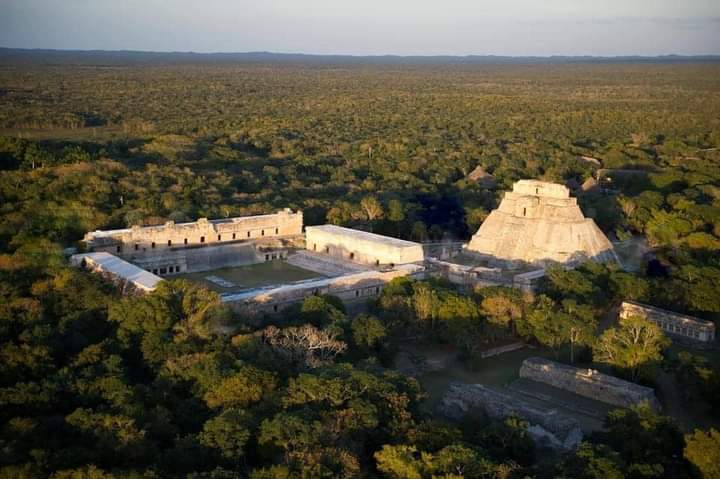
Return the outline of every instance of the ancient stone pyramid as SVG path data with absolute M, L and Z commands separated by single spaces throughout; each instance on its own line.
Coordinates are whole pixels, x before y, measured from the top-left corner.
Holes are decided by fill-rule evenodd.
M 589 259 L 602 262 L 617 261 L 612 245 L 592 219 L 585 218 L 577 203 L 576 198 L 571 198 L 568 188 L 563 185 L 532 180 L 521 180 L 513 184 L 513 192 L 506 192 L 498 208 L 490 213 L 465 249 L 469 252 L 478 255 L 491 262 L 504 266 L 519 266 L 523 264 L 544 265 L 550 262 L 573 264 Z

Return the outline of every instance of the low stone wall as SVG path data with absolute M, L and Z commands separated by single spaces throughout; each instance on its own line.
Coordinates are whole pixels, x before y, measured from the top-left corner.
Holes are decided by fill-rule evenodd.
M 515 396 L 501 392 L 480 384 L 472 384 L 452 383 L 446 392 L 439 407 L 439 412 L 450 419 L 461 420 L 472 410 L 483 409 L 491 418 L 501 419 L 513 414 L 530 423 L 528 431 L 533 439 L 541 445 L 548 446 L 555 449 L 570 450 L 577 448 L 582 439 L 582 432 L 577 420 L 554 409 L 541 408 Z
M 526 345 L 521 342 L 517 342 L 485 350 L 480 352 L 480 357 L 484 359 L 485 358 L 493 357 L 498 355 L 517 350 L 522 348 Z
M 651 407 L 657 410 L 659 409 L 659 403 L 652 388 L 646 387 L 589 369 L 581 369 L 538 357 L 532 357 L 524 360 L 519 373 L 520 377 L 539 382 L 602 402 L 623 407 L 629 407 L 647 401 Z

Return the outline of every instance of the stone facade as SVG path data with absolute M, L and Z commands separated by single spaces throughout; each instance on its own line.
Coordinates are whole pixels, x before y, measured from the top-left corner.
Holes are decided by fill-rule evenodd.
M 652 388 L 643 386 L 601 373 L 595 370 L 577 368 L 539 357 L 533 357 L 525 360 L 520 369 L 520 377 L 547 384 L 551 386 L 599 401 L 623 407 L 629 407 L 646 401 L 653 409 L 659 409 L 659 403 Z
M 367 271 L 328 278 L 306 280 L 296 283 L 256 289 L 234 294 L 229 294 L 222 297 L 222 301 L 228 304 L 236 311 L 247 315 L 270 314 L 276 313 L 313 295 L 335 295 L 348 304 L 378 296 L 388 282 L 395 278 L 405 276 L 422 277 L 424 270 L 422 266 L 408 264 L 398 266 L 390 271 Z
M 506 193 L 498 208 L 490 214 L 470 241 L 466 250 L 505 267 L 512 267 L 519 264 L 530 264 L 543 265 L 549 262 L 571 264 L 590 259 L 598 261 L 618 261 L 612 245 L 592 219 L 585 218 L 577 203 L 576 198 L 571 198 L 568 188 L 562 185 L 532 180 L 520 180 L 513 185 L 513 191 Z
M 577 448 L 583 437 L 578 421 L 571 417 L 555 409 L 537 406 L 514 395 L 504 393 L 480 384 L 472 384 L 452 383 L 446 392 L 439 407 L 440 412 L 450 419 L 461 420 L 474 410 L 483 409 L 491 418 L 501 419 L 513 414 L 530 423 L 528 431 L 534 439 L 542 445 L 562 450 L 571 450 Z
M 311 251 L 327 254 L 334 257 L 369 265 L 397 265 L 424 261 L 424 255 L 422 244 L 376 234 L 333 225 L 306 226 L 306 248 Z
M 302 212 L 292 212 L 289 208 L 274 214 L 211 220 L 202 217 L 195 222 L 177 224 L 171 221 L 159 226 L 135 226 L 125 229 L 90 232 L 85 235 L 84 241 L 89 251 L 106 252 L 123 257 L 156 256 L 162 252 L 180 248 L 199 247 L 275 237 L 297 236 L 302 234 L 303 222 Z
M 712 322 L 662 309 L 648 305 L 628 301 L 622 303 L 619 312 L 619 318 L 625 319 L 631 316 L 638 316 L 649 320 L 658 325 L 661 329 L 669 334 L 701 342 L 710 342 L 714 340 L 715 336 L 715 324 Z

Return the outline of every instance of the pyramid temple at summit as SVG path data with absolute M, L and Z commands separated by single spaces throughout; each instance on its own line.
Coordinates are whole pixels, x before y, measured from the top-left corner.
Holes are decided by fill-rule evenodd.
M 490 213 L 466 248 L 467 252 L 481 257 L 491 263 L 509 267 L 519 266 L 523 264 L 544 265 L 550 263 L 575 264 L 588 259 L 601 262 L 618 261 L 613 246 L 591 218 L 585 218 L 574 197 L 570 197 L 569 189 L 563 185 L 533 180 L 520 180 L 514 184 L 512 192 L 506 192 L 498 208 Z

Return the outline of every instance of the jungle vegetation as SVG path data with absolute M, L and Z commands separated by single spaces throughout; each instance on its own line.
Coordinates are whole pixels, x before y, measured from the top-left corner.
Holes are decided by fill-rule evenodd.
M 536 451 L 522 420 L 492 421 L 481 415 L 459 424 L 446 423 L 421 409 L 425 393 L 417 381 L 392 370 L 392 358 L 409 335 L 454 346 L 472 364 L 480 346 L 505 338 L 523 338 L 571 361 L 599 364 L 624 377 L 652 385 L 658 371 L 669 371 L 687 402 L 719 412 L 720 372 L 717 357 L 669 348 L 667 339 L 648 322 L 620 323 L 598 330 L 614 304 L 630 298 L 717 321 L 720 308 L 720 69 L 716 63 L 364 64 L 237 63 L 137 64 L 7 63 L 0 71 L 0 477 L 44 478 L 177 477 L 210 478 L 388 477 L 392 478 L 627 477 L 716 477 L 720 436 L 715 429 L 683 431 L 673 419 L 642 408 L 614 411 L 605 419 L 606 430 L 588 438 L 577 452 L 549 457 Z M 497 287 L 464 292 L 438 281 L 395 281 L 359 316 L 349 315 L 335 298 L 318 297 L 259 323 L 233 317 L 214 294 L 184 281 L 167 281 L 151 295 L 122 297 L 112 284 L 68 266 L 62 249 L 78 246 L 84 232 L 100 228 L 266 213 L 285 207 L 304 210 L 306 224 L 337 223 L 419 241 L 469 238 L 513 181 L 534 177 L 577 186 L 598 177 L 602 192 L 578 192 L 580 205 L 612 239 L 645 238 L 654 253 L 637 273 L 589 263 L 573 271 L 552 269 L 537 296 Z M 648 332 L 648 343 L 621 352 L 612 339 L 642 328 Z M 478 165 L 495 177 L 495 188 L 467 177 Z M 218 334 L 218 324 L 234 324 L 234 334 Z

